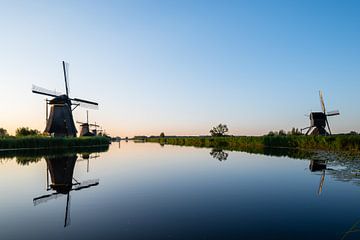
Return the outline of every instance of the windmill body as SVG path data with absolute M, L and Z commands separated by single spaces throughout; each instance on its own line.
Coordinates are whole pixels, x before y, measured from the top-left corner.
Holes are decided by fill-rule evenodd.
M 323 98 L 321 90 L 319 93 L 320 97 L 320 101 L 322 109 L 322 112 L 311 112 L 309 116 L 310 118 L 310 126 L 302 129 L 303 130 L 307 129 L 306 135 L 331 135 L 331 132 L 329 124 L 327 117 L 329 116 L 333 116 L 338 115 L 340 114 L 338 110 L 329 112 L 326 112 L 325 104 Z M 326 128 L 327 126 L 328 130 L 327 132 Z
M 74 121 L 72 112 L 76 107 L 80 106 L 89 108 L 93 108 L 97 109 L 98 103 L 85 100 L 77 98 L 69 98 L 68 73 L 68 63 L 62 62 L 64 74 L 66 94 L 61 93 L 49 90 L 33 85 L 32 92 L 34 93 L 49 96 L 54 98 L 49 101 L 47 101 L 47 105 L 50 105 L 50 114 L 46 118 L 46 127 L 44 132 L 56 137 L 62 137 L 66 136 L 71 137 L 75 137 L 77 133 L 76 127 Z
M 96 124 L 91 124 L 89 123 L 88 110 L 87 112 L 87 118 L 86 122 L 79 122 L 79 121 L 76 123 L 80 124 L 80 128 L 81 128 L 80 132 L 80 136 L 95 136 L 97 135 L 96 128 L 100 126 L 95 123 Z M 95 132 L 93 129 L 91 132 L 90 127 L 95 127 Z
M 56 137 L 61 137 L 68 136 L 75 137 L 77 132 L 74 122 L 71 107 L 71 102 L 66 95 L 61 95 L 49 101 L 50 109 L 50 114 L 46 125 L 45 132 L 50 134 Z
M 83 123 L 81 124 L 80 125 L 81 129 L 80 134 L 80 136 L 93 136 L 95 135 L 91 132 L 90 131 L 89 124 L 87 123 Z
M 311 112 L 310 115 L 310 126 L 312 127 L 312 131 L 308 133 L 311 135 L 326 135 L 328 134 L 325 128 L 326 126 L 326 115 L 322 112 Z

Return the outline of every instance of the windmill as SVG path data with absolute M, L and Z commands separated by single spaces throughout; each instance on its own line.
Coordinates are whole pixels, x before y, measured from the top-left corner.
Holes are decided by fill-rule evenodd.
M 71 223 L 70 214 L 70 206 L 71 200 L 70 191 L 77 191 L 94 186 L 100 184 L 98 179 L 89 180 L 82 182 L 78 182 L 73 176 L 74 168 L 77 160 L 77 156 L 75 153 L 74 155 L 62 156 L 49 157 L 45 157 L 47 165 L 47 173 L 46 171 L 47 179 L 47 191 L 53 190 L 55 192 L 37 197 L 33 199 L 34 206 L 41 204 L 53 199 L 56 199 L 63 196 L 67 196 L 66 201 L 64 227 L 68 227 Z M 52 184 L 49 184 L 49 172 L 51 179 Z
M 323 98 L 322 92 L 320 91 L 319 90 L 320 104 L 321 102 L 322 112 L 311 112 L 309 116 L 310 118 L 310 126 L 305 128 L 301 129 L 301 131 L 308 129 L 306 133 L 306 135 L 332 135 L 329 124 L 327 117 L 330 116 L 335 116 L 340 114 L 338 110 L 327 112 L 326 111 L 325 104 Z M 327 126 L 329 132 L 325 131 Z
M 77 121 L 78 125 L 79 123 L 81 128 L 80 132 L 80 136 L 96 136 L 97 134 L 97 127 L 101 127 L 95 123 L 96 124 L 89 124 L 88 111 L 86 111 L 87 115 L 86 120 L 87 118 L 86 122 L 81 122 Z M 90 127 L 94 127 L 95 129 L 91 131 L 90 132 Z
M 50 105 L 51 107 L 49 116 L 46 117 L 46 127 L 44 132 L 48 133 L 56 137 L 59 136 L 71 136 L 75 137 L 77 132 L 74 122 L 73 117 L 72 111 L 79 106 L 87 108 L 98 109 L 98 103 L 82 99 L 76 98 L 70 98 L 69 93 L 69 81 L 68 72 L 69 64 L 63 61 L 62 63 L 64 75 L 65 83 L 65 87 L 66 93 L 64 94 L 54 91 L 49 90 L 35 85 L 32 86 L 32 92 L 34 93 L 49 96 L 54 98 L 46 102 L 47 106 Z M 46 109 L 46 115 L 47 115 L 47 110 L 48 106 Z

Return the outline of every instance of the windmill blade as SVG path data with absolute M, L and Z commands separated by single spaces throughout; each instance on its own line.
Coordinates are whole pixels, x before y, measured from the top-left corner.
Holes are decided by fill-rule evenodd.
M 339 110 L 335 110 L 333 111 L 327 112 L 327 114 L 325 115 L 330 116 L 340 115 Z
M 325 105 L 323 98 L 323 95 L 321 91 L 319 91 L 320 100 L 322 109 L 324 114 L 326 114 L 326 110 Z
M 330 128 L 329 123 L 326 117 L 326 122 L 329 132 L 330 135 L 332 135 Z
M 98 103 L 90 101 L 77 98 L 73 98 L 75 99 L 71 99 L 73 104 L 75 105 L 79 105 L 80 107 L 92 109 L 97 110 L 98 108 Z
M 62 61 L 64 75 L 65 83 L 66 94 L 68 97 L 70 92 L 69 85 L 69 63 L 68 63 L 64 61 Z
M 87 124 L 83 122 L 76 121 L 76 123 L 81 124 L 82 125 L 83 124 Z
M 38 94 L 46 95 L 47 96 L 56 97 L 62 95 L 62 93 L 50 90 L 34 85 L 32 85 L 32 92 Z
M 44 203 L 50 200 L 56 199 L 65 195 L 58 193 L 52 193 L 54 194 L 49 194 L 38 197 L 33 199 L 33 203 L 35 207 L 36 206 L 40 204 Z
M 81 182 L 78 186 L 77 184 L 77 187 L 76 187 L 71 190 L 77 191 L 85 188 L 89 188 L 93 186 L 95 186 L 99 184 L 99 179 L 91 179 L 93 180 L 89 180 Z
M 101 127 L 99 125 L 95 124 L 89 124 L 89 126 L 96 127 Z

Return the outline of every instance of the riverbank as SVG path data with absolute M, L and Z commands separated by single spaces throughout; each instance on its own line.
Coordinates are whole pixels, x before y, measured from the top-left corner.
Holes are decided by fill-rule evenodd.
M 108 138 L 100 136 L 96 137 L 81 137 L 77 138 L 71 137 L 57 138 L 42 136 L 28 136 L 26 137 L 8 137 L 0 138 L 0 151 L 6 150 L 27 149 L 31 149 L 33 148 L 40 149 L 38 148 L 45 149 L 70 148 L 77 147 L 98 146 L 103 145 L 109 145 L 110 141 Z
M 220 148 L 231 150 L 256 149 L 271 148 L 285 148 L 309 150 L 315 150 L 336 151 L 343 152 L 360 153 L 360 135 L 343 135 L 321 136 L 306 136 L 302 135 L 298 136 L 290 136 L 239 136 L 217 137 L 153 137 L 144 139 L 147 142 L 156 142 L 162 144 L 199 147 Z

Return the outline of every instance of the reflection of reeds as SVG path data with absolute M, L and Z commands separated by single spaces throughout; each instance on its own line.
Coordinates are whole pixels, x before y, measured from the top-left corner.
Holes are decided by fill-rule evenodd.
M 341 240 L 343 240 L 347 238 L 348 236 L 353 234 L 354 233 L 359 233 L 360 231 L 360 220 L 359 220 L 355 222 L 350 229 L 346 232 L 345 233 L 342 237 Z
M 27 137 L 12 137 L 0 138 L 0 150 L 9 149 L 14 149 L 37 148 L 67 148 L 83 146 L 109 145 L 109 140 L 105 137 L 89 137 L 71 138 L 73 137 L 65 138 L 56 138 L 40 136 L 31 136 Z
M 16 157 L 16 162 L 21 165 L 27 165 L 30 163 L 35 163 L 41 160 L 42 157 L 66 156 L 70 155 L 79 154 L 86 154 L 88 155 L 92 153 L 106 152 L 109 148 L 109 145 L 101 145 L 97 146 L 84 146 L 80 147 L 60 148 L 38 149 L 14 150 L 4 151 L 0 151 L 0 161 L 3 159 L 11 159 Z

